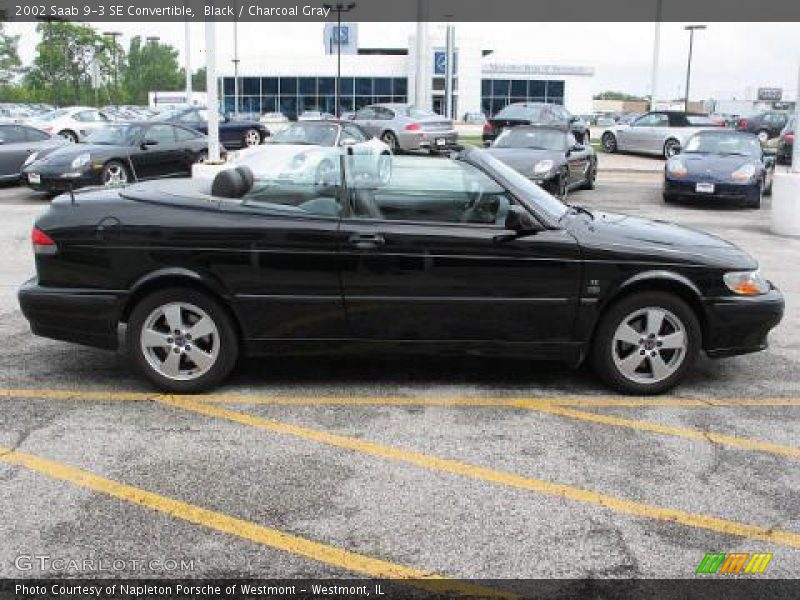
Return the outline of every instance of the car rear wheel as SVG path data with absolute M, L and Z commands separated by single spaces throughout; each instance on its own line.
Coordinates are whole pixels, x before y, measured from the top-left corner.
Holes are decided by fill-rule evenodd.
M 769 132 L 766 130 L 759 130 L 757 134 L 758 139 L 762 144 L 768 141 L 769 137 Z
M 198 163 L 203 163 L 207 161 L 208 157 L 208 152 L 204 150 L 201 150 L 195 157 L 195 158 L 194 162 L 200 164 Z
M 617 151 L 617 141 L 615 135 L 609 132 L 607 132 L 602 135 L 601 139 L 601 143 L 604 150 L 609 153 L 613 153 Z
M 121 161 L 112 160 L 105 164 L 101 173 L 101 178 L 104 185 L 110 187 L 125 185 L 131 181 L 131 178 L 127 167 Z
M 258 146 L 261 142 L 261 134 L 255 129 L 249 129 L 245 131 L 243 138 L 243 145 L 246 147 Z
M 663 154 L 664 158 L 668 160 L 676 155 L 680 152 L 680 142 L 675 139 L 668 139 L 664 145 Z
M 566 201 L 568 194 L 568 174 L 563 173 L 558 176 L 557 186 L 556 191 L 557 189 L 556 197 L 563 202 L 567 202 Z
M 76 133 L 70 130 L 64 130 L 60 131 L 58 135 L 71 143 L 76 143 L 79 141 Z
M 612 306 L 602 318 L 596 333 L 593 346 L 593 363 L 598 374 L 609 386 L 623 393 L 640 394 L 657 394 L 667 391 L 679 383 L 693 366 L 701 344 L 701 330 L 697 317 L 689 306 L 677 296 L 663 292 L 645 292 L 628 296 Z
M 400 149 L 398 140 L 395 134 L 390 131 L 386 131 L 381 135 L 381 139 L 384 143 L 388 145 L 392 153 L 398 153 Z
M 135 306 L 130 318 L 126 341 L 128 352 L 144 375 L 159 388 L 165 391 L 183 393 L 199 392 L 217 385 L 230 373 L 238 358 L 238 341 L 235 328 L 227 312 L 210 296 L 200 291 L 189 288 L 170 288 L 154 293 L 146 297 Z

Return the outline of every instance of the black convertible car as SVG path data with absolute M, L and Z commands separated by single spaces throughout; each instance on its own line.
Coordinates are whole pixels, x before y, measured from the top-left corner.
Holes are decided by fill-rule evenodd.
M 340 160 L 339 181 L 316 182 L 302 175 L 303 163 L 279 174 L 276 182 L 244 167 L 223 170 L 212 180 L 167 180 L 61 196 L 35 224 L 32 233 L 37 275 L 19 289 L 19 302 L 36 335 L 112 349 L 117 348 L 120 324 L 126 324 L 124 342 L 133 361 L 160 389 L 192 393 L 220 383 L 233 368 L 239 354 L 355 349 L 441 353 L 468 352 L 565 361 L 576 366 L 588 357 L 604 380 L 619 391 L 641 394 L 664 392 L 685 378 L 700 350 L 718 358 L 765 349 L 768 332 L 780 322 L 785 304 L 781 293 L 759 274 L 757 261 L 734 245 L 710 235 L 668 223 L 568 207 L 511 168 L 481 150 L 470 148 L 451 158 L 394 157 L 389 181 L 351 176 L 354 161 L 376 159 L 329 149 L 330 160 Z
M 768 153 L 762 147 L 757 137 L 750 133 L 732 131 L 727 129 L 701 131 L 689 138 L 684 149 L 666 163 L 663 191 L 663 198 L 667 203 L 682 199 L 710 199 L 716 201 L 735 201 L 753 208 L 760 208 L 762 196 L 771 194 L 776 159 L 774 151 Z
M 220 115 L 219 122 L 219 133 L 220 141 L 225 147 L 232 149 L 255 146 L 263 143 L 270 134 L 267 128 L 258 121 L 248 120 L 233 120 L 224 115 Z M 157 121 L 176 123 L 193 129 L 204 134 L 208 134 L 208 122 L 207 109 L 195 107 L 190 107 L 166 111 L 153 118 Z
M 526 177 L 532 180 L 560 199 L 564 200 L 569 190 L 594 188 L 597 173 L 597 158 L 591 146 L 578 143 L 573 133 L 562 128 L 550 127 L 528 126 L 524 125 L 504 130 L 486 151 L 513 168 Z
M 40 151 L 31 156 L 23 170 L 21 179 L 36 191 L 55 192 L 92 185 L 122 185 L 134 181 L 177 176 L 189 176 L 192 164 L 206 158 L 208 154 L 208 142 L 206 136 L 187 128 L 171 124 L 147 122 L 115 123 L 90 133 L 85 143 L 72 144 Z

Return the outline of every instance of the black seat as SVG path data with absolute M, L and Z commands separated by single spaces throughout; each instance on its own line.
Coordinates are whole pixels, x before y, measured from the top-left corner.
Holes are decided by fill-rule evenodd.
M 228 198 L 242 198 L 252 188 L 254 179 L 252 171 L 247 167 L 241 166 L 234 169 L 227 169 L 220 172 L 216 175 L 212 184 L 211 195 Z

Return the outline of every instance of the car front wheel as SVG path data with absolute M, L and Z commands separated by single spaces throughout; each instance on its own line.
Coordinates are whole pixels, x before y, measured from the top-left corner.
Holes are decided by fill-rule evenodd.
M 664 146 L 663 153 L 664 158 L 668 160 L 676 155 L 680 152 L 680 142 L 674 139 L 670 139 L 665 142 Z
M 167 392 L 188 393 L 199 392 L 216 386 L 230 373 L 238 358 L 238 341 L 234 325 L 226 310 L 209 295 L 191 288 L 168 288 L 147 296 L 136 305 L 131 313 L 126 339 L 128 353 L 146 377 L 160 389 Z
M 663 292 L 645 292 L 628 296 L 612 306 L 602 318 L 597 330 L 593 346 L 593 362 L 598 375 L 611 387 L 623 393 L 636 394 L 656 394 L 665 392 L 679 383 L 693 366 L 701 344 L 701 329 L 697 318 L 692 309 L 677 296 Z
M 246 147 L 258 146 L 261 142 L 261 134 L 257 130 L 253 129 L 249 129 L 245 131 L 243 138 L 243 145 Z

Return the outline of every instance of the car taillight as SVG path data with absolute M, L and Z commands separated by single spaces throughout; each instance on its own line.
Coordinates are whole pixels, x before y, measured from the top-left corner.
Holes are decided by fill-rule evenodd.
M 488 122 L 486 122 L 483 126 L 483 133 L 489 134 L 493 134 L 494 132 L 494 128 L 492 124 Z
M 45 233 L 37 227 L 33 227 L 31 235 L 31 239 L 34 251 L 35 254 L 44 255 L 52 255 L 57 253 L 57 247 L 54 241 Z
M 410 131 L 417 131 L 421 130 L 421 125 L 417 123 L 411 123 L 405 126 L 405 130 Z
M 740 128 L 747 128 L 748 124 L 748 120 L 745 118 L 743 118 L 738 121 L 738 125 L 736 125 Z
M 794 143 L 795 135 L 794 133 L 789 133 L 785 134 L 784 138 L 787 143 L 792 144 Z
M 53 128 L 53 126 L 51 125 L 46 125 L 42 127 L 42 131 L 43 130 L 49 133 L 52 132 Z

